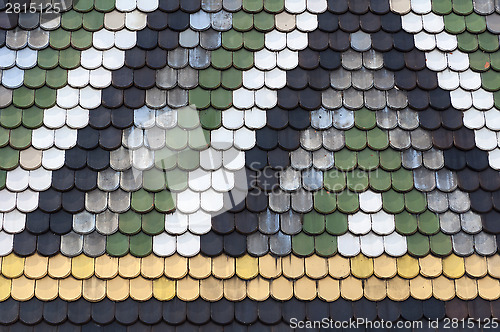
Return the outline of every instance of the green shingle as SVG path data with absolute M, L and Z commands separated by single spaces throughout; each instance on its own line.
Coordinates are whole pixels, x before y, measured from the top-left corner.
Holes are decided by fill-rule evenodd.
M 128 236 L 125 235 L 118 232 L 114 234 L 107 237 L 106 244 L 106 252 L 111 256 L 115 256 L 119 257 L 123 256 L 127 254 L 129 250 L 129 240 Z
M 367 132 L 367 142 L 369 147 L 375 150 L 385 150 L 389 145 L 389 143 L 387 131 L 381 130 L 380 128 L 376 127 Z
M 445 28 L 446 31 L 452 34 L 458 34 L 464 32 L 466 28 L 465 21 L 464 17 L 453 13 L 450 14 L 443 17 Z
M 354 127 L 344 132 L 346 133 L 345 134 L 345 143 L 348 148 L 352 150 L 361 150 L 365 148 L 367 143 L 366 134 L 367 133 Z
M 374 111 L 371 111 L 365 108 L 361 108 L 363 109 L 356 110 L 354 113 L 355 122 L 355 126 L 360 129 L 367 130 L 374 128 L 376 124 L 376 120 L 375 113 Z
M 254 13 L 259 12 L 263 9 L 263 0 L 243 0 L 242 6 L 245 11 Z
M 191 105 L 195 105 L 196 108 L 201 109 L 207 108 L 210 104 L 210 92 L 209 90 L 205 90 L 200 87 L 196 88 L 188 91 L 189 97 L 189 104 Z
M 61 26 L 66 30 L 76 30 L 81 28 L 82 26 L 82 14 L 76 11 L 72 10 L 71 10 L 62 14 L 61 19 Z
M 56 101 L 56 90 L 50 88 L 46 86 L 42 87 L 42 88 L 35 90 L 35 104 L 39 107 L 43 109 L 44 108 L 49 108 L 55 105 Z
M 79 0 L 74 2 L 73 7 L 76 10 L 80 12 L 87 12 L 93 9 L 94 5 L 94 0 Z
M 483 32 L 477 36 L 478 38 L 479 48 L 484 51 L 486 52 L 490 52 L 490 53 L 498 51 L 499 48 L 498 35 L 495 35 L 488 32 Z
M 141 189 L 137 191 L 132 193 L 131 206 L 132 209 L 138 212 L 144 213 L 152 210 L 154 205 L 153 204 L 154 196 L 153 194 L 148 192 L 143 189 Z
M 226 109 L 230 107 L 232 103 L 232 91 L 224 89 L 225 88 L 219 88 L 211 91 L 211 104 L 214 108 L 221 109 Z
M 220 127 L 222 122 L 221 114 L 221 110 L 216 110 L 212 108 L 208 108 L 208 109 L 201 111 L 200 112 L 200 121 L 203 128 L 211 130 L 216 129 Z
M 56 67 L 56 68 L 47 71 L 46 74 L 46 85 L 54 89 L 58 89 L 63 87 L 68 84 L 67 83 L 67 76 L 68 74 L 66 70 L 65 70 L 60 67 Z
M 439 219 L 438 215 L 428 210 L 423 213 L 419 215 L 418 216 L 418 228 L 419 232 L 423 234 L 428 235 L 436 234 L 439 230 L 440 228 L 439 223 Z
M 300 233 L 292 237 L 292 250 L 294 254 L 301 256 L 310 256 L 314 251 L 314 237 L 308 235 L 303 232 Z
M 476 51 L 478 48 L 478 43 L 477 36 L 469 33 L 465 32 L 458 35 L 457 36 L 458 47 L 461 51 L 469 53 L 472 52 Z
M 34 90 L 28 89 L 27 87 L 23 86 L 13 91 L 13 104 L 17 107 L 22 108 L 26 108 L 31 107 L 34 103 Z
M 317 254 L 321 256 L 328 257 L 333 255 L 336 254 L 337 250 L 337 238 L 327 233 L 324 233 L 320 235 L 315 237 L 315 250 Z
M 409 212 L 404 211 L 394 216 L 395 220 L 395 225 L 397 232 L 403 235 L 409 235 L 414 234 L 417 230 L 418 225 L 416 216 L 408 213 Z
M 199 168 L 200 164 L 200 154 L 198 151 L 194 150 L 188 148 L 178 153 L 178 166 L 182 169 L 191 171 L 196 169 Z
M 443 234 L 444 233 L 440 232 L 435 235 L 431 236 L 430 237 L 430 245 L 432 253 L 436 255 L 441 257 L 450 255 L 452 252 L 452 245 L 451 236 Z
M 159 234 L 163 232 L 165 227 L 165 215 L 158 212 L 154 210 L 142 216 L 142 230 L 147 234 L 151 235 L 155 235 Z
M 220 86 L 221 80 L 221 72 L 218 70 L 211 68 L 206 68 L 208 69 L 200 70 L 199 73 L 199 85 L 204 88 L 209 89 L 214 89 Z
M 232 66 L 232 52 L 228 51 L 223 48 L 220 48 L 211 52 L 211 62 L 213 67 L 217 69 L 226 69 Z
M 86 30 L 91 31 L 96 31 L 102 29 L 104 24 L 104 14 L 100 12 L 93 10 L 83 15 L 83 26 Z
M 392 190 L 388 190 L 390 191 L 384 192 L 382 193 L 382 197 L 383 209 L 387 212 L 393 214 L 399 213 L 403 211 L 404 209 L 404 199 L 403 195 Z
M 188 131 L 185 130 L 177 126 L 173 128 L 166 131 L 166 146 L 172 149 L 177 150 L 181 150 L 187 147 L 188 135 Z
M 245 70 L 252 68 L 254 63 L 254 54 L 251 52 L 244 49 L 242 49 L 235 52 L 233 54 L 233 63 L 236 69 Z
M 437 14 L 444 15 L 450 13 L 452 10 L 452 1 L 450 0 L 432 0 L 432 11 Z
M 223 87 L 229 90 L 235 90 L 241 87 L 242 85 L 242 72 L 233 67 L 226 70 L 222 71 L 222 77 L 221 82 Z
M 411 213 L 421 213 L 425 211 L 427 207 L 427 204 L 425 194 L 421 193 L 415 189 L 405 194 L 404 193 L 405 199 L 405 205 L 407 210 Z
M 210 141 L 210 131 L 204 129 L 198 130 L 193 130 L 189 131 L 188 136 L 188 145 L 190 149 L 199 150 L 203 150 L 207 148 L 208 148 Z
M 42 69 L 39 67 L 34 67 L 24 72 L 24 84 L 26 87 L 34 89 L 42 87 L 45 83 L 46 75 L 46 71 Z M 23 95 L 21 95 L 17 97 L 23 99 Z
M 470 13 L 472 14 L 465 16 L 466 27 L 469 32 L 476 34 L 484 32 L 486 29 L 486 22 L 484 17 L 479 15 L 475 13 Z
M 347 173 L 346 172 L 347 186 L 351 191 L 356 192 L 360 192 L 364 191 L 368 188 L 369 180 L 368 173 L 358 169 L 357 169 Z
M 356 212 L 359 208 L 359 203 L 358 194 L 347 190 L 346 190 L 338 194 L 337 195 L 337 202 L 338 210 L 345 213 L 352 213 Z
M 148 191 L 155 192 L 159 191 L 164 190 L 166 186 L 165 183 L 165 175 L 162 171 L 155 168 L 151 169 L 143 172 L 143 188 L 147 190 Z
M 274 13 L 278 13 L 284 10 L 284 0 L 264 0 L 264 8 L 267 12 Z
M 113 0 L 94 0 L 94 8 L 102 12 L 108 12 L 112 11 L 115 7 L 115 1 Z
M 152 250 L 152 237 L 144 233 L 141 232 L 135 235 L 131 236 L 130 237 L 130 253 L 135 256 L 138 257 L 143 257 L 148 255 L 151 254 Z
M 314 208 L 318 211 L 322 213 L 330 213 L 336 209 L 336 198 L 335 194 L 328 192 L 325 190 L 321 190 L 315 193 L 314 194 Z
M 253 28 L 253 15 L 243 11 L 240 11 L 233 13 L 232 18 L 233 24 L 233 28 L 238 31 L 248 31 Z
M 13 148 L 21 150 L 21 149 L 25 149 L 29 147 L 31 143 L 31 138 L 32 130 L 25 128 L 22 126 L 19 127 L 10 131 L 10 144 Z
M 379 165 L 379 159 L 378 152 L 372 150 L 368 148 L 366 148 L 363 150 L 358 152 L 357 155 L 358 162 L 358 166 L 360 169 L 368 171 L 376 169 Z
M 387 149 L 385 150 L 380 152 L 379 157 L 380 155 L 380 165 L 384 170 L 391 171 L 398 169 L 401 167 L 401 153 L 392 149 Z
M 236 50 L 240 49 L 243 45 L 243 35 L 242 33 L 235 30 L 228 30 L 230 31 L 223 32 L 222 35 L 222 45 L 225 49 L 230 50 Z M 234 57 L 233 60 L 234 62 Z
M 267 32 L 273 29 L 274 29 L 274 23 L 275 19 L 274 15 L 269 14 L 264 11 L 254 15 L 254 27 L 259 31 L 263 32 Z
M 478 50 L 478 51 L 468 54 L 469 58 L 470 68 L 476 71 L 482 72 L 488 70 L 490 66 L 490 58 L 489 54 Z
M 4 146 L 8 145 L 10 132 L 8 129 L 1 127 L 0 128 L 0 148 L 4 147 Z M 3 174 L 4 172 L 5 171 L 1 171 L 0 174 Z
M 22 120 L 22 110 L 13 106 L 9 106 L 1 111 L 0 114 L 0 123 L 3 127 L 10 128 L 15 128 L 19 126 L 21 124 Z
M 422 257 L 428 255 L 430 250 L 429 242 L 429 238 L 417 232 L 417 233 L 414 234 L 407 237 L 407 240 L 408 252 L 413 255 L 418 257 Z
M 37 63 L 40 68 L 45 69 L 50 69 L 54 68 L 58 65 L 59 59 L 59 51 L 50 48 L 46 48 L 46 49 L 38 51 L 38 58 Z
M 344 190 L 346 186 L 346 184 L 345 173 L 334 168 L 325 172 L 324 173 L 324 186 L 327 190 L 337 192 Z
M 73 48 L 81 50 L 87 49 L 91 47 L 92 45 L 92 33 L 83 29 L 78 29 L 80 30 L 74 31 L 71 34 L 71 44 Z
M 256 30 L 250 30 L 250 31 L 243 33 L 243 37 L 244 45 L 245 49 L 252 51 L 256 51 L 260 50 L 264 48 L 265 41 L 264 37 L 266 36 L 264 34 Z
M 119 228 L 120 232 L 129 235 L 137 234 L 140 231 L 141 227 L 141 215 L 132 211 L 127 212 L 119 215 Z
M 336 235 L 341 235 L 346 233 L 348 229 L 348 224 L 347 215 L 338 211 L 335 211 L 335 212 L 326 216 L 326 231 L 331 234 Z
M 376 170 L 369 172 L 369 180 L 370 188 L 371 188 L 376 191 L 380 192 L 389 190 L 391 187 L 391 173 L 387 172 L 380 168 L 377 168 Z
M 355 166 L 356 168 L 357 162 L 357 154 L 354 152 L 350 151 L 347 149 L 342 149 L 342 150 L 335 152 L 334 153 L 334 162 L 336 167 L 341 170 L 346 171 L 354 169 Z
M 188 177 L 188 173 L 184 171 L 182 171 L 177 168 L 176 169 L 166 172 L 167 187 L 171 190 L 176 192 L 184 190 L 187 188 Z
M 311 235 L 318 235 L 324 232 L 325 228 L 325 222 L 324 215 L 313 211 L 304 215 L 303 222 L 303 231 L 308 234 Z
M 3 158 L 0 158 L 0 169 L 6 170 L 10 170 L 15 168 L 18 166 L 19 162 L 19 151 L 14 149 L 9 146 L 5 146 L 7 147 L 0 148 L 0 154 Z
M 403 168 L 400 168 L 400 169 L 391 173 L 392 183 L 392 187 L 397 191 L 401 192 L 405 192 L 411 190 L 413 187 L 413 173 L 410 171 Z
M 59 65 L 64 69 L 73 69 L 79 66 L 80 64 L 80 51 L 77 50 L 72 48 L 67 48 L 67 49 L 60 51 Z
M 500 90 L 500 78 L 499 73 L 493 70 L 490 70 L 486 72 L 481 74 L 482 86 L 485 90 L 492 91 L 496 91 Z
M 43 124 L 43 110 L 39 108 L 35 107 L 31 107 L 31 108 L 23 110 L 22 119 L 22 124 L 26 127 L 32 129 L 38 128 L 42 126 Z
M 172 212 L 175 208 L 175 197 L 171 192 L 167 190 L 164 190 L 154 195 L 154 203 L 156 210 L 163 213 Z
M 71 36 L 71 32 L 65 30 L 61 28 L 59 28 L 55 30 L 50 32 L 49 42 L 51 47 L 55 49 L 63 49 L 67 48 L 70 44 Z
M 458 14 L 463 15 L 468 15 L 472 13 L 473 11 L 473 5 L 472 0 L 453 0 L 453 11 Z

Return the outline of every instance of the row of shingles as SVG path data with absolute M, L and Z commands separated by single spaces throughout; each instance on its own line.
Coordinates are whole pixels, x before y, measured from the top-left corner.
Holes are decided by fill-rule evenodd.
M 360 44 L 367 44 L 362 47 L 367 47 L 369 48 L 371 46 L 369 42 L 370 38 L 365 36 L 361 36 L 361 38 L 368 38 L 368 43 L 366 41 L 360 40 L 362 41 L 358 44 L 359 40 L 355 38 L 351 39 L 351 43 L 353 43 L 352 47 L 355 48 L 360 48 Z M 320 50 L 328 47 L 328 39 L 324 39 L 323 41 L 324 45 L 320 45 L 321 43 L 321 38 L 317 38 L 315 39 L 314 40 L 314 47 L 316 47 Z M 320 105 L 307 105 L 306 103 L 302 103 L 301 106 L 306 107 L 317 107 Z M 397 17 L 385 16 L 387 17 L 386 22 L 391 19 L 395 18 L 399 20 L 399 18 Z M 296 88 L 300 88 L 299 85 L 303 86 L 308 83 L 306 82 L 305 83 L 305 84 L 297 83 L 295 87 Z M 305 249 L 309 254 L 312 250 L 312 248 L 306 248 L 308 249 L 302 248 Z M 303 58 L 308 59 L 303 61 L 305 61 L 305 62 L 310 59 L 311 59 L 310 54 L 307 55 L 309 56 Z M 318 66 L 318 62 L 312 64 L 311 68 Z M 311 100 L 311 96 L 307 96 L 303 98 L 306 100 Z M 320 98 L 315 98 L 316 103 L 320 102 Z M 329 22 L 329 20 L 324 20 L 320 19 L 320 22 Z M 311 90 L 307 92 L 312 95 L 313 94 L 314 94 L 315 93 Z M 317 78 L 318 77 L 320 73 L 315 73 L 315 78 Z M 354 27 L 352 31 L 359 29 L 359 25 L 358 27 Z M 389 47 L 392 47 L 392 41 L 389 42 Z M 408 63 L 409 62 L 413 60 L 410 56 L 409 59 Z M 328 85 L 328 76 L 327 74 L 327 79 L 325 80 Z M 307 63 L 303 65 L 303 66 L 307 68 Z M 300 72 L 299 75 L 298 75 L 293 78 L 299 77 L 300 79 Z M 448 254 L 451 250 L 451 248 L 447 251 Z M 311 246 L 313 247 L 314 245 L 311 241 Z M 334 30 L 336 28 L 334 27 L 330 29 Z M 299 66 L 300 64 L 300 56 L 299 58 Z M 406 48 L 409 45 L 405 45 Z M 312 52 L 312 55 L 314 55 L 314 52 Z M 359 49 L 362 50 L 367 50 L 365 49 Z M 309 82 L 310 85 L 312 83 L 310 82 Z M 450 242 L 450 247 L 451 247 L 451 243 Z M 394 22 L 392 25 L 394 26 Z M 325 206 L 327 205 L 329 204 L 325 204 Z M 386 24 L 389 25 L 390 27 L 390 24 Z M 286 74 L 290 74 L 290 71 L 289 73 Z M 321 81 L 321 79 L 318 80 Z M 348 48 L 348 43 L 347 46 Z M 399 46 L 402 47 L 404 46 Z M 412 65 L 411 63 L 410 66 Z M 319 87 L 314 87 L 317 88 Z
M 450 168 L 459 170 L 459 180 L 464 190 L 470 192 L 471 208 L 482 214 L 484 228 L 493 233 L 498 233 L 498 227 L 496 221 L 499 208 L 499 201 L 500 177 L 497 170 L 492 169 L 491 152 L 489 156 L 490 162 L 486 153 L 479 150 L 477 146 L 471 149 L 472 141 L 475 135 L 476 141 L 482 140 L 477 136 L 487 135 L 489 142 L 486 146 L 481 146 L 481 150 L 490 150 L 496 146 L 491 144 L 496 130 L 495 121 L 488 121 L 487 128 L 477 128 L 474 124 L 470 126 L 470 120 L 463 118 L 462 124 L 472 129 L 461 128 L 464 133 L 460 138 L 468 138 L 459 141 L 455 139 L 457 148 L 470 151 L 466 152 L 455 150 L 455 156 L 451 156 Z M 470 70 L 481 73 L 481 85 L 484 90 L 496 93 L 500 88 L 497 84 L 497 71 L 495 57 L 498 57 L 498 25 L 499 15 L 491 11 L 474 13 L 472 2 L 465 2 L 460 6 L 450 7 L 451 3 L 433 7 L 433 12 L 439 15 L 443 15 L 445 29 L 448 33 L 457 35 L 457 43 L 459 51 L 468 53 Z M 498 119 L 498 110 L 494 108 L 487 113 Z M 465 143 L 467 146 L 458 146 L 458 143 Z M 466 163 L 470 169 L 463 169 Z M 477 116 L 484 116 L 482 111 Z
M 281 302 L 270 299 L 263 302 L 255 302 L 248 299 L 237 303 L 223 300 L 211 303 L 200 299 L 192 302 L 185 302 L 175 299 L 163 303 L 154 299 L 143 302 L 134 301 L 130 299 L 117 303 L 107 300 L 91 303 L 82 299 L 72 302 L 66 302 L 58 299 L 48 302 L 42 302 L 36 299 L 25 302 L 18 302 L 14 300 L 8 300 L 1 303 L 2 310 L 1 323 L 5 325 L 32 325 L 42 323 L 54 325 L 64 328 L 81 326 L 90 328 L 105 325 L 119 330 L 129 326 L 133 328 L 151 326 L 159 323 L 160 328 L 167 328 L 181 324 L 178 328 L 189 330 L 195 329 L 199 326 L 222 330 L 223 326 L 228 327 L 241 328 L 252 326 L 257 331 L 270 325 L 277 329 L 287 330 L 293 321 L 320 321 L 326 317 L 336 321 L 346 321 L 356 318 L 363 318 L 367 321 L 382 319 L 387 322 L 394 322 L 399 320 L 420 321 L 424 324 L 429 320 L 449 318 L 464 319 L 478 319 L 482 320 L 498 318 L 498 301 L 491 302 L 478 299 L 466 302 L 459 299 L 448 301 L 440 301 L 432 298 L 423 302 L 411 299 L 398 303 L 388 299 L 380 302 L 372 302 L 364 299 L 354 302 L 339 300 L 329 303 L 318 300 L 307 302 L 292 300 Z

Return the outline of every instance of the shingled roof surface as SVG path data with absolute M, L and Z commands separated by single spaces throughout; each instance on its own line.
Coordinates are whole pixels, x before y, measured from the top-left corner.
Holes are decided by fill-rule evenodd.
M 328 318 L 338 322 L 359 318 L 381 321 L 422 321 L 473 318 L 477 326 L 500 316 L 500 163 L 500 2 L 496 0 L 74 0 L 62 3 L 38 0 L 21 7 L 0 0 L 0 330 L 89 331 L 102 326 L 118 331 L 220 331 L 287 331 L 291 322 Z

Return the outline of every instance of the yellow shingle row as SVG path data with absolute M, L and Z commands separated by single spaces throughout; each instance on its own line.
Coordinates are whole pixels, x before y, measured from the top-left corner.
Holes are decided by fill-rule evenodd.
M 135 300 L 143 301 L 153 297 L 159 300 L 169 300 L 175 296 L 185 301 L 192 301 L 200 297 L 208 301 L 215 301 L 225 298 L 232 301 L 238 301 L 247 297 L 260 302 L 270 297 L 279 300 L 288 300 L 293 297 L 302 300 L 311 300 L 317 297 L 326 301 L 334 301 L 340 297 L 354 301 L 364 297 L 373 301 L 378 301 L 387 297 L 395 301 L 402 301 L 410 297 L 422 300 L 432 297 L 445 301 L 457 297 L 467 301 L 479 297 L 488 300 L 494 300 L 500 298 L 500 282 L 488 276 L 478 279 L 465 276 L 458 279 L 450 279 L 442 275 L 433 279 L 418 276 L 410 280 L 398 276 L 385 280 L 372 276 L 363 280 L 350 276 L 341 280 L 334 279 L 329 276 L 316 280 L 304 276 L 293 281 L 282 276 L 276 279 L 269 280 L 259 276 L 250 280 L 242 280 L 236 276 L 223 280 L 211 276 L 205 279 L 200 280 L 187 276 L 177 281 L 163 277 L 152 280 L 141 276 L 131 279 L 125 279 L 118 276 L 109 280 L 100 279 L 94 276 L 84 280 L 79 280 L 70 276 L 64 279 L 54 279 L 48 276 L 36 280 L 21 276 L 15 279 L 6 279 L 0 276 L 0 302 L 11 297 L 19 301 L 27 301 L 34 296 L 43 301 L 49 301 L 58 297 L 64 300 L 73 301 L 82 297 L 89 301 L 99 301 L 106 297 L 115 301 L 120 301 L 130 297 Z
M 281 258 L 268 255 L 257 258 L 246 255 L 238 258 L 234 258 L 224 255 L 212 258 L 199 255 L 189 258 L 176 255 L 164 258 L 153 255 L 143 258 L 137 258 L 130 255 L 119 258 L 107 256 L 93 258 L 82 255 L 72 258 L 61 255 L 46 257 L 35 255 L 24 258 L 11 254 L 0 259 L 0 273 L 6 279 L 14 279 L 24 275 L 29 279 L 40 279 L 48 275 L 53 279 L 64 279 L 70 276 L 80 280 L 95 277 L 99 279 L 112 279 L 118 277 L 132 279 L 140 276 L 147 279 L 157 279 L 163 277 L 175 280 L 188 276 L 194 279 L 204 279 L 210 276 L 220 279 L 229 279 L 236 276 L 244 280 L 250 280 L 259 276 L 265 279 L 275 279 L 282 276 L 294 280 L 306 276 L 311 279 L 322 279 L 327 277 L 342 279 L 352 276 L 362 280 L 374 276 L 380 279 L 391 279 L 397 276 L 407 280 L 420 276 L 428 278 L 435 278 L 442 276 L 452 279 L 458 279 L 465 275 L 475 279 L 489 276 L 494 279 L 500 279 L 500 254 L 489 257 L 474 255 L 465 258 L 453 255 L 441 259 L 431 255 L 421 258 L 415 258 L 408 255 L 396 258 L 385 255 L 375 258 L 368 258 L 361 254 L 352 258 L 346 258 L 339 255 L 327 258 L 315 255 L 304 258 L 291 255 Z

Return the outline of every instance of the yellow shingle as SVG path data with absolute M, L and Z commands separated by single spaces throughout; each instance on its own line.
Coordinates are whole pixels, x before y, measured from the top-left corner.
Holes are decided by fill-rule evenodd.
M 141 259 L 141 275 L 145 277 L 146 278 L 154 279 L 158 278 L 163 275 L 164 271 L 164 259 L 162 259 L 153 255 L 149 255 Z
M 265 279 L 260 277 L 257 277 L 253 279 L 248 281 L 247 282 L 247 296 L 251 299 L 252 299 L 256 301 L 262 301 L 266 300 L 269 296 L 270 292 L 269 285 L 269 281 Z
M 374 259 L 373 260 L 374 274 L 379 278 L 387 279 L 393 277 L 397 274 L 397 270 L 396 259 L 393 258 L 385 254 Z
M 212 267 L 212 263 L 211 258 L 200 255 L 198 255 L 190 258 L 188 263 L 189 269 L 189 275 L 196 279 L 202 279 L 207 277 L 211 275 Z
M 363 289 L 361 280 L 358 279 L 352 276 L 350 276 L 345 279 L 341 280 L 340 283 L 341 296 L 345 299 L 355 301 L 361 299 L 363 295 Z
M 433 296 L 438 299 L 440 300 L 447 301 L 452 299 L 455 295 L 455 286 L 453 281 L 443 276 L 438 277 L 432 280 L 433 292 Z
M 24 267 L 24 274 L 29 278 L 34 279 L 38 279 L 42 278 L 47 274 L 48 268 L 48 257 L 39 256 L 36 252 L 34 255 L 26 257 Z
M 485 277 L 477 280 L 478 293 L 481 298 L 492 301 L 498 299 L 500 296 L 500 283 L 499 281 L 488 276 Z
M 129 254 L 125 256 L 120 258 L 119 257 L 118 269 L 119 275 L 124 278 L 134 278 L 138 276 L 139 276 L 140 272 L 141 261 L 133 256 Z
M 420 270 L 418 260 L 414 258 L 407 254 L 397 259 L 397 268 L 399 276 L 403 278 L 410 279 L 416 277 L 419 273 Z
M 266 256 L 259 257 L 259 274 L 265 278 L 276 278 L 280 276 L 282 272 L 282 265 L 281 258 L 279 257 L 274 257 L 270 255 L 264 255 Z
M 328 260 L 329 274 L 334 278 L 338 279 L 342 279 L 348 277 L 350 274 L 350 264 L 349 259 L 343 257 L 339 255 L 335 255 L 337 256 L 330 257 Z
M 351 272 L 354 276 L 358 278 L 363 279 L 370 277 L 373 273 L 373 259 L 360 254 L 350 259 L 351 268 Z
M 306 257 L 305 260 L 305 271 L 307 276 L 313 279 L 321 279 L 325 277 L 328 273 L 328 268 L 327 259 L 321 257 L 316 255 L 312 255 L 314 256 Z
M 166 277 L 162 277 L 153 281 L 153 296 L 157 299 L 161 301 L 166 301 L 170 300 L 175 296 L 176 288 L 175 281 L 166 278 Z
M 245 298 L 246 294 L 246 285 L 245 281 L 242 280 L 237 277 L 232 277 L 231 279 L 227 279 L 223 281 L 224 287 L 224 297 L 229 300 L 232 301 L 239 301 Z
M 316 281 L 308 278 L 309 277 L 303 277 L 293 282 L 294 292 L 295 297 L 301 300 L 311 300 L 315 298 L 317 294 L 316 283 Z
M 223 296 L 223 281 L 219 279 L 212 277 L 200 280 L 200 295 L 203 299 L 207 301 L 211 301 L 211 302 L 220 300 Z
M 102 279 L 108 279 L 116 277 L 118 274 L 118 266 L 119 258 L 105 255 L 95 258 L 95 272 L 96 276 Z
M 304 259 L 302 258 L 297 257 L 293 255 L 289 255 L 289 256 L 282 257 L 281 262 L 282 260 L 282 267 L 283 275 L 289 278 L 293 279 L 297 279 L 303 276 L 304 274 Z
M 175 254 L 166 258 L 165 259 L 165 277 L 176 279 L 180 279 L 186 276 L 188 272 L 188 259 L 177 254 Z
M 442 263 L 441 258 L 436 257 L 432 255 L 429 255 L 419 258 L 420 274 L 425 277 L 435 278 L 442 274 Z
M 387 280 L 387 293 L 388 297 L 394 301 L 403 301 L 407 299 L 410 295 L 410 285 L 409 280 L 401 278 L 398 276 L 394 277 L 394 278 Z
M 10 297 L 11 290 L 11 286 L 12 282 L 11 279 L 4 278 L 3 276 L 0 276 L 0 301 L 3 301 Z
M 500 257 L 499 253 L 494 255 L 487 258 L 488 272 L 489 275 L 494 278 L 500 279 Z
M 456 256 L 455 254 L 451 254 L 451 255 L 446 257 L 442 259 L 443 273 L 443 274 L 449 278 L 457 279 L 463 276 L 465 272 L 465 268 L 464 259 L 461 257 Z
M 338 280 L 334 279 L 329 276 L 324 278 L 317 281 L 317 289 L 318 297 L 325 301 L 333 301 L 337 300 L 340 296 L 340 283 Z
M 216 277 L 222 279 L 227 279 L 232 277 L 235 273 L 235 262 L 234 258 L 226 255 L 220 255 L 212 259 L 212 274 Z
M 237 276 L 245 280 L 251 279 L 257 276 L 258 274 L 258 259 L 247 254 L 243 256 L 236 258 L 236 272 Z
M 86 279 L 91 277 L 94 273 L 94 259 L 82 254 L 73 258 L 71 263 L 72 275 L 77 279 Z
M 2 263 L 1 270 L 4 277 L 12 279 L 17 278 L 23 275 L 25 259 L 14 254 L 10 254 L 2 258 Z
M 293 287 L 292 282 L 291 282 L 287 279 L 282 276 L 278 278 L 273 280 L 270 287 L 271 295 L 274 299 L 284 301 L 291 299 L 293 296 Z
M 140 301 L 145 301 L 151 298 L 153 294 L 152 285 L 152 281 L 139 276 L 130 280 L 130 297 L 135 300 Z
M 465 300 L 469 300 L 473 299 L 478 295 L 477 284 L 475 280 L 467 277 L 463 277 L 455 280 L 455 288 L 456 294 L 460 299 Z
M 70 277 L 63 279 L 59 280 L 59 297 L 64 300 L 69 301 L 74 301 L 80 298 L 82 294 L 82 281 L 74 278 L 70 276 Z
M 50 301 L 58 297 L 59 291 L 59 283 L 57 279 L 53 279 L 47 276 L 47 277 L 42 278 L 35 281 L 35 296 L 39 299 L 43 301 Z
M 421 276 L 417 276 L 416 278 L 410 280 L 410 293 L 413 298 L 421 300 L 429 299 L 432 295 L 432 283 L 431 279 L 428 279 Z
M 364 297 L 372 301 L 379 301 L 385 298 L 386 296 L 387 290 L 386 281 L 378 278 L 374 276 L 372 276 L 364 281 Z
M 48 270 L 48 274 L 53 278 L 64 278 L 68 277 L 71 273 L 71 259 L 68 257 L 63 256 L 62 254 L 59 254 L 49 259 Z
M 192 301 L 199 297 L 199 281 L 190 277 L 191 276 L 187 276 L 177 281 L 177 290 L 176 288 L 178 298 L 184 301 Z
M 34 296 L 34 292 L 35 280 L 29 279 L 22 275 L 19 278 L 12 279 L 12 283 L 11 294 L 12 298 L 19 301 L 26 301 L 30 299 Z
M 122 278 L 118 276 L 114 278 L 106 281 L 106 294 L 109 299 L 115 301 L 123 301 L 128 297 L 129 293 L 129 280 Z
M 465 270 L 468 275 L 476 278 L 480 278 L 485 276 L 488 272 L 488 269 L 487 262 L 486 258 L 478 255 L 472 255 L 468 257 L 465 257 Z
M 94 302 L 100 301 L 105 298 L 106 294 L 106 281 L 98 278 L 94 276 L 90 278 L 83 281 L 83 296 L 86 300 Z

